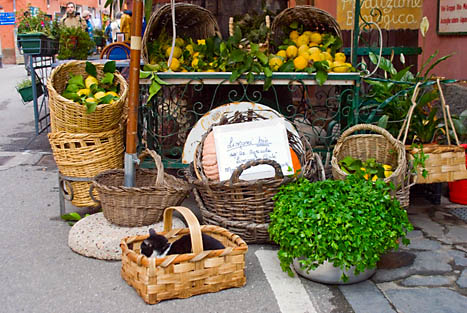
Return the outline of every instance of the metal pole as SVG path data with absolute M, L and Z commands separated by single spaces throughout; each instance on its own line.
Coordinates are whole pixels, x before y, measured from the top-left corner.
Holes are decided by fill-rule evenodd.
M 37 84 L 36 79 L 36 74 L 34 66 L 34 57 L 31 55 L 29 55 L 29 68 L 31 77 L 32 89 L 33 99 L 33 103 L 35 122 L 35 132 L 37 136 L 39 133 L 39 118 L 37 90 L 36 85 Z
M 356 67 L 357 63 L 358 55 L 357 56 L 358 51 L 359 31 L 359 25 L 360 13 L 361 7 L 360 0 L 355 0 L 354 20 L 353 37 L 351 40 L 353 41 L 351 54 L 352 58 L 351 62 L 354 67 Z
M 137 126 L 139 99 L 139 75 L 140 69 L 141 43 L 143 8 L 142 0 L 135 0 L 133 4 L 133 10 L 131 36 L 130 68 L 129 85 L 128 118 L 126 140 L 126 150 L 124 162 L 124 171 L 125 177 L 124 182 L 124 186 L 129 187 L 133 187 L 135 184 L 135 165 L 138 161 L 136 150 L 137 132 Z

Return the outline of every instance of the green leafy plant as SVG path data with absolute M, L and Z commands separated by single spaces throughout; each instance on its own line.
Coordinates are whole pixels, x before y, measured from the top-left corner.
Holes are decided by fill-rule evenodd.
M 274 198 L 275 202 L 269 228 L 270 238 L 280 246 L 278 256 L 283 270 L 293 277 L 290 266 L 294 259 L 305 258 L 299 261 L 304 270 L 313 270 L 326 261 L 333 263 L 335 267 L 347 270 L 354 266 L 356 274 L 375 267 L 382 254 L 388 251 L 399 247 L 399 238 L 404 245 L 410 243 L 406 236 L 413 228 L 408 219 L 406 210 L 401 209 L 399 202 L 391 197 L 390 188 L 387 184 L 380 180 L 373 182 L 361 179 L 350 174 L 345 180 L 327 180 L 312 183 L 304 179 L 282 186 Z M 347 281 L 347 277 L 343 275 L 340 279 Z
M 19 11 L 16 15 L 17 34 L 24 34 L 41 33 L 48 37 L 52 39 L 58 39 L 59 29 L 58 22 L 52 21 L 51 17 L 44 12 L 40 10 L 34 15 L 31 14 L 30 5 L 24 10 Z
M 27 87 L 31 87 L 32 85 L 32 83 L 30 79 L 25 79 L 17 83 L 16 88 L 17 89 L 22 89 Z
M 71 212 L 73 213 L 69 213 L 62 215 L 61 216 L 62 219 L 68 222 L 69 225 L 72 226 L 78 221 L 90 215 L 91 214 L 86 214 L 83 216 L 76 212 Z
M 67 59 L 71 59 L 86 60 L 91 50 L 95 45 L 95 43 L 90 37 L 87 31 L 85 31 L 80 27 L 65 27 L 60 31 L 59 50 L 58 59 L 64 60 Z
M 350 156 L 347 156 L 338 162 L 341 169 L 346 173 L 355 175 L 361 178 L 374 180 L 379 179 L 383 179 L 390 176 L 393 173 L 391 165 L 378 163 L 374 158 L 369 158 L 363 161 L 359 159 L 356 159 Z

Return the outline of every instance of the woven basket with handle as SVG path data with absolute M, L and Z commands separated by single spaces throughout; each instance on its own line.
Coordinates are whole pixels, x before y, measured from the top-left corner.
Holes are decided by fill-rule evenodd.
M 281 45 L 284 38 L 288 38 L 288 33 L 286 33 L 286 28 L 293 22 L 303 25 L 305 30 L 314 31 L 321 33 L 329 33 L 342 39 L 342 35 L 340 27 L 336 20 L 330 14 L 325 11 L 309 5 L 299 5 L 297 6 L 285 9 L 274 18 L 271 28 L 271 42 L 277 46 Z
M 89 192 L 92 178 L 99 173 L 105 170 L 111 169 L 122 168 L 124 147 L 123 142 L 123 128 L 121 126 L 113 130 L 105 132 L 88 134 L 76 134 L 64 132 L 56 132 L 48 134 L 49 141 L 52 149 L 53 155 L 60 173 L 66 176 L 76 178 L 88 178 L 90 182 L 71 182 L 73 196 L 71 200 L 74 205 L 80 207 L 95 206 L 95 202 L 91 198 Z M 71 189 L 66 191 L 71 194 Z M 98 193 L 93 193 L 96 198 Z
M 270 242 L 269 235 L 267 230 L 270 220 L 269 214 L 273 211 L 274 203 L 272 199 L 282 185 L 294 181 L 297 177 L 284 177 L 279 164 L 272 160 L 252 160 L 238 167 L 232 174 L 230 180 L 220 182 L 209 180 L 204 173 L 201 161 L 204 141 L 214 126 L 238 123 L 264 119 L 260 114 L 250 110 L 246 112 L 237 112 L 230 118 L 222 118 L 218 124 L 212 126 L 203 136 L 195 152 L 194 161 L 186 175 L 189 181 L 193 185 L 195 198 L 200 208 L 204 223 L 222 226 L 239 235 L 248 243 L 255 243 Z M 288 132 L 289 144 L 300 160 L 301 168 L 299 175 L 311 180 L 324 179 L 324 169 L 318 155 L 314 154 L 304 138 L 303 142 Z M 248 181 L 238 179 L 243 171 L 250 167 L 265 164 L 273 167 L 275 171 L 275 177 Z
M 217 35 L 220 38 L 222 38 L 218 24 L 215 18 L 209 10 L 197 5 L 185 3 L 175 3 L 176 36 L 184 38 L 192 38 L 193 40 L 204 39 Z M 173 34 L 172 23 L 171 4 L 166 4 L 152 14 L 142 40 L 142 57 L 145 64 L 150 64 L 148 47 L 148 43 L 158 39 L 160 33 L 166 33 L 170 38 Z
M 428 157 L 424 162 L 424 166 L 418 165 L 417 169 L 416 184 L 451 182 L 458 180 L 467 179 L 467 172 L 465 160 L 465 150 L 460 144 L 457 135 L 450 113 L 449 106 L 446 104 L 440 81 L 441 80 L 437 79 L 437 86 L 438 86 L 445 125 L 445 131 L 449 145 L 429 144 L 423 144 L 422 151 L 416 147 L 406 146 L 409 160 L 413 160 L 415 155 L 420 154 L 423 150 L 423 154 Z M 418 83 L 415 88 L 411 99 L 412 105 L 405 120 L 398 137 L 399 138 L 404 134 L 402 141 L 405 145 L 413 112 L 417 105 L 416 99 L 419 92 L 420 83 Z M 452 131 L 457 145 L 452 145 L 449 133 L 449 127 Z M 423 168 L 427 173 L 426 177 L 423 176 Z
M 127 237 L 121 241 L 122 261 L 121 276 L 129 285 L 133 286 L 144 301 L 150 304 L 154 304 L 164 300 L 178 298 L 186 298 L 199 294 L 214 292 L 233 287 L 241 287 L 246 283 L 245 268 L 245 255 L 248 249 L 247 244 L 238 236 L 221 227 L 210 225 L 200 226 L 196 217 L 187 207 L 170 207 L 164 210 L 164 231 L 160 234 L 165 236 L 171 243 L 187 234 L 191 236 L 192 253 L 176 255 L 170 255 L 160 258 L 148 258 L 140 253 L 141 243 L 150 235 Z M 224 245 L 225 249 L 203 251 L 202 234 L 206 234 L 218 240 Z M 185 219 L 189 228 L 179 229 L 172 229 L 172 213 L 176 209 Z
M 120 169 L 110 170 L 102 172 L 95 177 L 93 181 L 93 187 L 97 190 L 104 215 L 109 222 L 122 226 L 132 227 L 149 225 L 159 221 L 165 208 L 172 206 L 181 204 L 190 191 L 190 187 L 188 183 L 169 174 L 164 172 L 164 168 L 160 156 L 151 150 L 147 150 L 140 157 L 141 161 L 148 154 L 155 160 L 156 170 L 140 169 L 136 169 L 136 181 L 134 187 L 124 187 L 124 170 Z
M 405 205 L 407 202 L 409 189 L 412 184 L 408 177 L 406 156 L 403 144 L 392 136 L 389 132 L 382 128 L 371 124 L 358 124 L 344 131 L 338 140 L 333 152 L 331 162 L 333 178 L 338 179 L 345 179 L 347 175 L 341 168 L 338 162 L 348 156 L 364 161 L 370 158 L 375 159 L 377 163 L 390 165 L 393 169 L 393 174 L 383 180 L 386 182 L 392 182 L 398 191 L 398 197 Z M 371 134 L 353 134 L 359 131 L 369 131 L 374 132 Z
M 70 61 L 57 67 L 53 70 L 47 83 L 47 87 L 49 92 L 49 101 L 51 124 L 52 132 L 64 131 L 72 133 L 97 133 L 116 129 L 121 121 L 124 113 L 128 94 L 128 85 L 124 78 L 119 73 L 115 73 L 115 81 L 120 85 L 119 95 L 119 99 L 112 104 L 99 104 L 93 113 L 86 113 L 86 106 L 65 98 L 61 95 L 65 89 L 71 74 L 76 75 L 82 75 L 84 79 L 89 75 L 85 72 L 86 61 Z M 103 76 L 104 64 L 95 64 L 98 75 L 97 79 L 100 80 Z

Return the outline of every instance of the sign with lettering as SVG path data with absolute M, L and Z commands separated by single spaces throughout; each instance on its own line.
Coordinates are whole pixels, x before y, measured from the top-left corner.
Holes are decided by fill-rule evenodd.
M 361 2 L 361 15 L 366 22 L 377 22 L 380 27 L 387 30 L 402 29 L 418 29 L 422 18 L 423 0 L 366 0 Z M 342 30 L 351 30 L 354 26 L 355 0 L 337 0 L 337 20 Z M 381 15 L 376 12 L 377 8 L 381 11 Z
M 279 118 L 218 126 L 213 127 L 220 181 L 229 180 L 235 169 L 251 160 L 264 159 L 268 159 L 273 160 L 280 164 L 283 175 L 290 175 L 294 173 L 284 120 Z M 270 165 L 258 165 L 245 170 L 240 177 L 242 180 L 250 180 L 270 177 L 274 177 L 275 171 Z
M 467 34 L 467 0 L 438 0 L 438 20 L 437 29 L 439 34 Z
M 15 23 L 15 13 L 13 12 L 0 12 L 0 25 L 14 25 Z

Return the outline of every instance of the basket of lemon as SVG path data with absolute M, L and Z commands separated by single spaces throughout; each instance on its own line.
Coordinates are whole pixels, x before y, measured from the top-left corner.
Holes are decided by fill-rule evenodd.
M 175 3 L 175 11 L 176 33 L 177 37 L 190 38 L 194 40 L 202 40 L 216 35 L 221 38 L 220 28 L 215 18 L 209 10 L 197 5 L 185 3 Z M 151 64 L 151 59 L 150 53 L 151 47 L 151 43 L 160 41 L 160 36 L 164 35 L 171 38 L 173 33 L 172 27 L 171 4 L 163 5 L 159 10 L 154 12 L 149 20 L 142 42 L 142 56 L 145 64 Z M 177 59 L 183 54 L 183 43 L 177 42 L 173 57 Z M 170 48 L 168 45 L 164 50 L 169 49 L 168 52 L 170 54 Z
M 52 132 L 64 131 L 71 133 L 95 133 L 113 130 L 121 123 L 128 92 L 128 85 L 124 78 L 115 69 L 115 61 L 110 61 L 105 64 L 96 64 L 85 61 L 71 61 L 54 68 L 47 83 L 49 94 L 49 102 Z
M 306 5 L 302 5 L 291 8 L 285 9 L 274 18 L 271 28 L 270 45 L 274 47 L 275 54 L 270 59 L 270 65 L 273 70 L 280 67 L 282 63 L 288 60 L 293 60 L 295 70 L 305 70 L 310 62 L 317 64 L 322 61 L 327 61 L 326 71 L 340 73 L 353 71 L 352 65 L 346 61 L 346 57 L 340 50 L 342 46 L 342 35 L 340 27 L 334 18 L 327 12 L 312 6 Z

